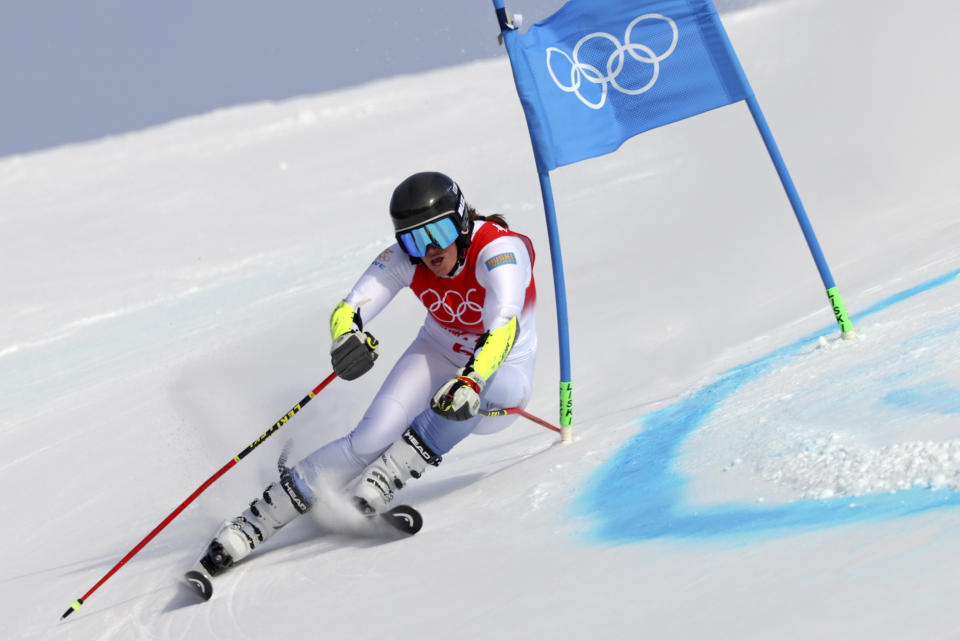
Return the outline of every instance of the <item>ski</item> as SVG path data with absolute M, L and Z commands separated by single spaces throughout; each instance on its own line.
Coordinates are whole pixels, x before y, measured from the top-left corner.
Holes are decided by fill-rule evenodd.
M 383 513 L 369 517 L 373 521 L 387 526 L 385 530 L 376 532 L 379 534 L 388 535 L 412 536 L 420 531 L 423 525 L 423 518 L 418 510 L 408 505 L 398 505 Z M 220 569 L 208 558 L 210 554 L 209 550 L 182 576 L 186 584 L 202 601 L 207 601 L 212 597 L 214 589 L 213 578 L 226 570 Z
M 419 511 L 411 506 L 407 505 L 398 505 L 384 513 L 380 514 L 380 518 L 386 522 L 396 530 L 401 533 L 410 536 L 414 535 L 419 532 L 423 525 L 423 520 Z
M 202 557 L 195 562 L 192 568 L 183 575 L 185 582 L 193 591 L 198 596 L 204 601 L 208 600 L 212 597 L 213 591 L 213 576 L 222 573 L 226 569 L 217 567 L 210 559 L 211 552 L 209 547 L 204 553 Z
M 184 578 L 187 584 L 202 600 L 207 601 L 212 597 L 213 590 L 212 577 L 197 569 L 193 569 L 184 574 Z

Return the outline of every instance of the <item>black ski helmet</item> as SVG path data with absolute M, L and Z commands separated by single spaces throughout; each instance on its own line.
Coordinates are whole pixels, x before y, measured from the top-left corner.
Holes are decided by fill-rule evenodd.
M 409 176 L 395 188 L 390 203 L 390 213 L 396 234 L 448 216 L 454 220 L 460 233 L 456 242 L 461 254 L 469 246 L 473 229 L 473 222 L 467 212 L 468 205 L 457 183 L 446 175 L 439 172 L 421 172 Z

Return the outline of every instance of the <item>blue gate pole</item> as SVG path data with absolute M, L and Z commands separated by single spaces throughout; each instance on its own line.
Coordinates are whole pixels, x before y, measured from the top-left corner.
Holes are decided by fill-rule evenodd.
M 541 161 L 536 145 L 534 146 L 549 242 L 553 274 L 557 316 L 559 357 L 560 365 L 560 405 L 559 418 L 562 442 L 572 441 L 572 386 L 567 305 L 565 282 L 561 248 L 554 201 L 549 173 Z M 504 0 L 493 0 L 501 31 L 502 42 L 507 45 L 508 57 L 510 52 L 509 39 L 514 36 L 515 26 L 505 7 Z M 517 83 L 516 71 L 514 67 L 514 76 Z M 514 62 L 511 57 L 511 68 Z
M 561 437 L 564 442 L 569 442 L 571 438 L 572 412 L 572 386 L 566 290 L 561 247 L 549 171 L 540 171 L 539 176 L 544 207 L 552 263 L 557 315 L 560 368 L 560 417 Z
M 746 100 L 747 104 L 782 183 L 827 292 L 828 297 L 843 338 L 852 338 L 854 334 L 853 325 L 843 301 L 801 200 L 760 107 L 751 89 Z
M 748 80 L 719 17 L 713 12 L 715 23 L 719 34 L 747 95 L 745 100 L 784 188 L 825 287 L 828 298 L 843 338 L 851 338 L 855 336 L 853 325 L 801 200 L 774 138 Z

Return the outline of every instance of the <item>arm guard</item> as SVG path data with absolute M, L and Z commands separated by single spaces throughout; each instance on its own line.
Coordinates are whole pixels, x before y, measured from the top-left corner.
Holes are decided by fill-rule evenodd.
M 496 329 L 487 332 L 478 339 L 474 354 L 467 366 L 481 376 L 486 382 L 499 367 L 509 354 L 514 344 L 518 329 L 518 321 L 516 317 L 512 317 L 506 324 Z
M 354 324 L 362 332 L 362 325 L 359 314 L 354 310 L 352 306 L 345 301 L 341 301 L 334 309 L 331 315 L 330 322 L 331 339 L 334 340 L 345 334 L 354 330 Z

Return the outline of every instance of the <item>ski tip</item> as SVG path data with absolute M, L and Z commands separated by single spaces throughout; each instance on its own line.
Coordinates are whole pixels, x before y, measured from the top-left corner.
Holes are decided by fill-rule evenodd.
M 205 601 L 209 600 L 212 596 L 213 588 L 211 580 L 200 571 L 192 570 L 185 573 L 184 578 L 187 583 L 193 590 L 193 591 Z
M 398 505 L 382 514 L 383 518 L 392 526 L 402 533 L 412 536 L 420 531 L 423 525 L 423 518 L 419 511 L 408 505 Z

